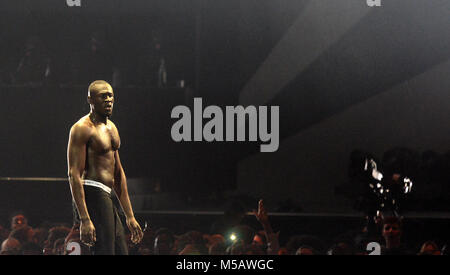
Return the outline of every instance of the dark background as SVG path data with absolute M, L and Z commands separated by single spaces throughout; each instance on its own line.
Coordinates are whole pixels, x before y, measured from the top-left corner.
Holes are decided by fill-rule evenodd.
M 449 115 L 450 36 L 448 32 L 450 3 L 442 0 L 422 1 L 383 1 L 383 7 L 369 8 L 364 1 L 296 1 L 292 0 L 216 1 L 199 0 L 139 1 L 82 1 L 82 6 L 69 8 L 64 1 L 3 1 L 0 5 L 0 67 L 2 84 L 1 93 L 0 177 L 66 177 L 66 146 L 70 126 L 89 111 L 85 98 L 88 84 L 77 82 L 70 68 L 78 60 L 82 60 L 92 33 L 100 33 L 111 57 L 111 64 L 121 70 L 122 82 L 114 86 L 117 99 L 113 117 L 122 137 L 121 157 L 129 179 L 143 179 L 140 183 L 147 194 L 168 193 L 168 200 L 194 200 L 192 207 L 204 210 L 217 209 L 227 197 L 240 196 L 250 205 L 263 196 L 273 210 L 291 202 L 289 211 L 326 212 L 352 212 L 353 199 L 335 192 L 336 186 L 348 183 L 349 154 L 356 149 L 369 151 L 381 158 L 387 150 L 397 147 L 408 147 L 419 155 L 429 150 L 443 156 L 449 149 L 450 132 L 446 126 Z M 170 111 L 175 105 L 190 105 L 194 96 L 203 97 L 203 105 L 280 105 L 280 149 L 274 153 L 259 153 L 259 143 L 174 143 L 170 136 Z M 52 78 L 41 85 L 26 85 L 11 82 L 9 76 L 16 68 L 23 53 L 26 40 L 32 36 L 39 36 L 52 63 Z M 168 88 L 143 87 L 135 82 L 135 69 L 155 30 L 161 35 L 168 62 Z M 417 181 L 417 200 L 426 192 L 428 200 L 447 198 L 449 181 L 440 181 L 431 187 Z M 169 208 L 170 203 L 160 203 L 151 209 Z M 186 87 L 176 88 L 177 80 L 185 79 Z M 173 202 L 173 206 L 185 209 L 185 205 Z M 413 209 L 420 212 L 424 203 Z

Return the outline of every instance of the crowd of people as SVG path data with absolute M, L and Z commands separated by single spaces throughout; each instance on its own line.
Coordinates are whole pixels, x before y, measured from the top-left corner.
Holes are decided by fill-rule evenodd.
M 318 236 L 301 234 L 289 236 L 288 241 L 281 243 L 279 238 L 282 233 L 274 231 L 269 220 L 269 216 L 262 200 L 259 200 L 258 209 L 252 212 L 259 224 L 259 228 L 255 228 L 242 222 L 245 212 L 236 209 L 225 212 L 223 218 L 213 223 L 209 232 L 204 232 L 193 230 L 179 234 L 169 228 L 153 228 L 149 225 L 144 227 L 144 237 L 141 243 L 134 244 L 129 240 L 128 245 L 129 255 L 367 255 L 371 254 L 390 255 L 440 255 L 447 254 L 446 245 L 435 240 L 431 239 L 419 244 L 406 243 L 402 238 L 403 228 L 402 218 L 393 216 L 378 216 L 365 226 L 336 237 L 332 242 L 325 241 Z M 10 228 L 1 228 L 0 232 L 2 241 L 0 255 L 90 255 L 89 248 L 80 242 L 80 235 L 77 225 L 70 227 L 64 224 L 43 224 L 37 227 L 30 226 L 25 215 L 17 214 L 12 217 Z

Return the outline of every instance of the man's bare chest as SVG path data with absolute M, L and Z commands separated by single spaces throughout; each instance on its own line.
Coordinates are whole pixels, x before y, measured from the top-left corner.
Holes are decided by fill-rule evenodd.
M 119 136 L 117 132 L 114 128 L 106 126 L 105 124 L 100 126 L 96 126 L 92 134 L 89 144 L 90 149 L 98 153 L 106 153 L 110 151 L 115 151 L 119 149 L 120 145 L 120 140 Z

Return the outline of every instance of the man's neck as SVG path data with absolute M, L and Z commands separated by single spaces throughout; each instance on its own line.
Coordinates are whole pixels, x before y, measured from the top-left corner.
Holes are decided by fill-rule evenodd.
M 94 124 L 107 124 L 108 117 L 107 116 L 103 116 L 98 114 L 93 111 L 91 111 L 89 115 L 89 116 L 91 120 Z

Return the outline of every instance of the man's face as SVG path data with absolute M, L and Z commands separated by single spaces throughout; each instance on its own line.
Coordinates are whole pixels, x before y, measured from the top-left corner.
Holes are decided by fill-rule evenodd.
M 17 215 L 13 217 L 11 223 L 11 227 L 13 230 L 19 228 L 26 226 L 27 224 L 26 218 L 22 215 Z
M 395 224 L 393 224 L 388 223 L 383 225 L 383 234 L 384 238 L 393 239 L 395 239 L 400 238 L 401 234 L 400 226 L 399 225 L 394 223 Z
M 112 114 L 113 107 L 114 101 L 114 93 L 112 89 L 109 85 L 101 85 L 98 89 L 90 94 L 90 101 L 89 101 L 94 111 L 99 114 L 103 116 L 110 117 Z
M 256 234 L 255 235 L 253 239 L 253 243 L 256 244 L 260 245 L 264 245 L 264 242 L 260 235 Z

